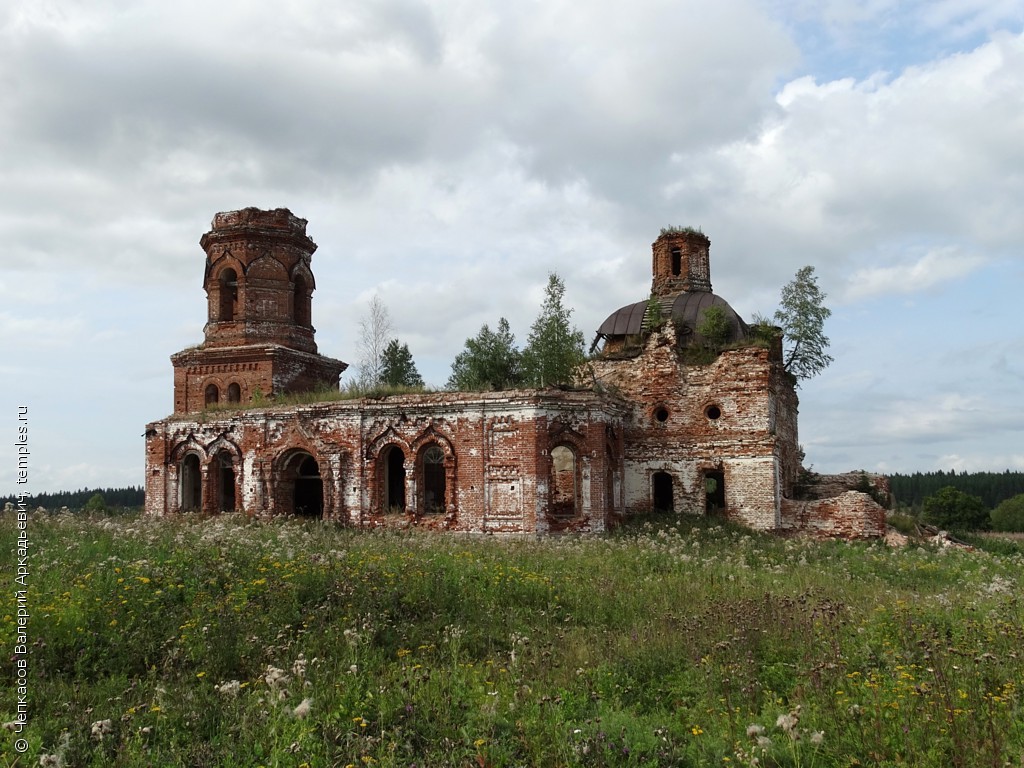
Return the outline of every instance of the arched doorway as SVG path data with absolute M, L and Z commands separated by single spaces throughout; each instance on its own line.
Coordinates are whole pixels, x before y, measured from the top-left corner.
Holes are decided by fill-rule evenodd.
M 182 462 L 180 472 L 180 501 L 179 508 L 183 511 L 197 511 L 201 509 L 202 503 L 202 478 L 199 457 L 193 453 L 189 453 Z
M 217 490 L 218 502 L 217 511 L 232 512 L 236 510 L 236 488 L 235 483 L 236 479 L 232 455 L 227 451 L 220 451 L 217 455 L 215 462 L 218 486 Z
M 421 454 L 422 470 L 422 507 L 423 514 L 441 514 L 445 512 L 446 506 L 446 482 L 445 455 L 443 450 L 438 444 L 430 444 L 423 449 Z
M 574 517 L 578 511 L 578 490 L 576 464 L 576 454 L 569 446 L 559 445 L 551 450 L 552 473 L 551 482 L 551 496 L 550 509 L 552 515 L 560 517 Z
M 405 488 L 405 456 L 400 447 L 392 445 L 387 449 L 384 458 L 384 501 L 383 508 L 384 512 L 397 513 L 404 512 L 406 507 Z
M 673 480 L 671 475 L 664 471 L 654 472 L 652 479 L 652 506 L 657 511 L 661 511 L 670 512 L 674 511 L 674 497 Z
M 705 503 L 705 511 L 707 515 L 720 514 L 725 511 L 726 503 L 724 473 L 721 471 L 712 470 L 704 472 L 704 478 L 706 498 Z
M 293 494 L 293 506 L 294 514 L 298 516 L 320 518 L 323 514 L 323 483 L 318 464 L 310 454 L 298 454 L 293 461 L 297 463 Z

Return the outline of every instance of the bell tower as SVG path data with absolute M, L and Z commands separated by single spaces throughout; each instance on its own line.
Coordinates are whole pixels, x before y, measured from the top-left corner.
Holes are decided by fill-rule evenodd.
M 219 403 L 250 402 L 253 397 L 308 391 L 320 388 L 337 388 L 339 376 L 347 364 L 318 354 L 311 319 L 311 297 L 315 284 L 310 264 L 316 245 L 306 233 L 306 220 L 294 216 L 288 209 L 263 210 L 250 208 L 216 214 L 210 229 L 199 242 L 206 254 L 204 286 L 209 301 L 204 343 L 171 356 L 175 371 L 175 412 L 195 412 Z
M 672 296 L 684 291 L 691 292 L 711 292 L 709 259 L 710 239 L 703 233 L 691 228 L 672 228 L 664 230 L 652 246 L 652 294 L 659 297 Z

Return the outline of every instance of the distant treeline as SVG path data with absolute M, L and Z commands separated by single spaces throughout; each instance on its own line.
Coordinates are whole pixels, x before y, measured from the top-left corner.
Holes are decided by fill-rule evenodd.
M 1024 493 L 1024 473 L 1007 471 L 1001 473 L 987 472 L 959 473 L 955 471 L 945 472 L 940 470 L 935 472 L 916 473 L 908 475 L 894 474 L 890 476 L 891 490 L 896 504 L 900 506 L 920 507 L 924 499 L 933 495 L 942 488 L 951 486 L 967 494 L 979 497 L 989 509 L 996 507 L 1001 501 Z
M 933 495 L 944 487 L 951 486 L 965 493 L 980 497 L 989 509 L 996 507 L 1001 501 L 1024 493 L 1024 472 L 978 472 L 972 473 L 940 470 L 935 472 L 890 475 L 891 489 L 896 505 L 919 508 L 925 498 Z M 41 506 L 54 512 L 65 506 L 72 510 L 79 510 L 97 493 L 101 494 L 107 507 L 140 507 L 144 505 L 144 489 L 140 487 L 89 489 L 38 494 L 27 499 L 27 506 L 32 509 Z M 16 496 L 0 497 L 0 510 L 6 502 L 16 502 Z
M 79 510 L 83 508 L 88 500 L 96 494 L 101 494 L 107 507 L 117 508 L 124 507 L 140 507 L 144 505 L 144 489 L 140 487 L 124 487 L 126 488 L 84 489 L 76 491 L 64 491 L 52 493 L 43 493 L 26 498 L 26 505 L 30 510 L 41 506 L 50 511 L 56 511 L 65 506 L 72 510 Z M 0 498 L 0 509 L 8 502 L 17 503 L 17 496 L 7 496 Z

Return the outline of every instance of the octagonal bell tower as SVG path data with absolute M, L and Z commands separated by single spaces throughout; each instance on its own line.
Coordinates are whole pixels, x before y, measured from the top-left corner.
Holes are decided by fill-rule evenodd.
M 202 344 L 171 356 L 175 371 L 175 412 L 195 412 L 219 403 L 247 402 L 257 397 L 338 387 L 338 377 L 347 364 L 318 354 L 311 314 L 311 297 L 315 286 L 310 260 L 317 246 L 305 232 L 307 222 L 286 209 L 264 210 L 248 208 L 218 213 L 200 243 L 206 254 L 204 285 L 208 300 L 208 316 Z
M 689 228 L 664 230 L 652 246 L 652 295 L 659 297 L 672 296 L 683 291 L 692 292 L 711 292 L 710 269 L 709 259 L 710 239 L 700 231 Z

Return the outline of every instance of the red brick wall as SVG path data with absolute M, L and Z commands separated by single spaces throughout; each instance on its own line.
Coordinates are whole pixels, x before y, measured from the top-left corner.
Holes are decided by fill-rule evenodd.
M 709 365 L 686 365 L 676 344 L 674 329 L 669 325 L 648 337 L 642 355 L 628 359 L 598 359 L 591 364 L 598 384 L 616 391 L 633 404 L 633 415 L 626 427 L 624 437 L 626 510 L 636 513 L 652 506 L 652 475 L 665 471 L 673 477 L 673 499 L 676 512 L 699 514 L 705 513 L 705 474 L 720 471 L 724 477 L 726 516 L 756 528 L 773 529 L 780 521 L 780 499 L 789 477 L 795 477 L 799 466 L 796 438 L 796 395 L 773 350 L 752 346 L 723 352 Z
M 325 516 L 359 525 L 418 525 L 479 532 L 544 532 L 552 529 L 603 530 L 610 513 L 605 489 L 609 443 L 615 456 L 620 449 L 612 434 L 621 433 L 625 409 L 616 401 L 589 393 L 527 392 L 470 395 L 449 393 L 398 396 L 379 401 L 342 401 L 312 405 L 210 413 L 201 422 L 184 416 L 150 424 L 147 452 L 147 511 L 156 514 L 178 511 L 177 476 L 181 458 L 190 451 L 199 455 L 203 467 L 214 466 L 214 454 L 226 443 L 237 447 L 236 473 L 239 506 L 250 514 L 271 515 L 289 511 L 292 476 L 285 468 L 289 456 L 300 450 L 316 458 L 322 478 Z M 578 455 L 579 496 L 576 515 L 558 518 L 550 514 L 550 448 L 557 444 L 572 444 Z M 422 452 L 435 443 L 446 453 L 446 514 L 424 515 Z M 395 517 L 383 509 L 383 456 L 389 446 L 398 446 L 405 455 L 406 513 Z M 207 513 L 215 513 L 212 480 L 204 475 L 204 495 Z
M 824 537 L 857 538 L 876 538 L 886 535 L 886 510 L 875 502 L 868 494 L 854 491 L 847 491 L 841 495 L 817 500 L 804 501 L 784 500 L 783 515 L 785 527 Z

